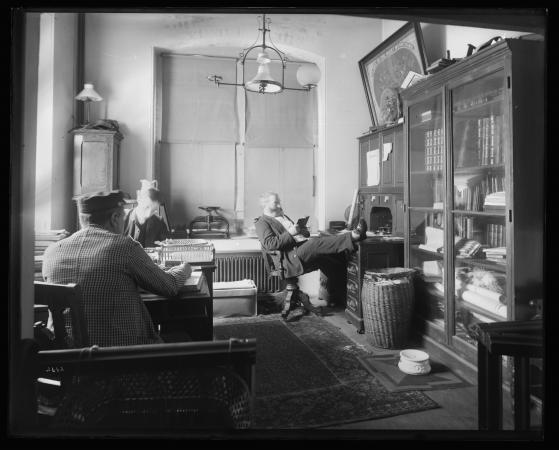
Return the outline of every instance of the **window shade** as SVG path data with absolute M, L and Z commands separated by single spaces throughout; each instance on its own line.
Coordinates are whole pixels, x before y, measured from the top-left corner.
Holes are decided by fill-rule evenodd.
M 176 55 L 162 55 L 162 141 L 167 142 L 239 142 L 236 94 L 236 88 L 226 86 L 219 88 L 213 83 L 209 82 L 207 78 L 210 74 L 218 74 L 228 81 L 236 79 L 236 63 L 234 59 L 229 59 Z
M 316 133 L 316 93 L 314 89 L 309 92 L 285 90 L 278 94 L 262 94 L 251 92 L 246 92 L 246 132 L 245 141 L 247 146 L 256 147 L 301 147 L 314 146 Z M 291 63 L 286 66 L 284 85 L 288 87 L 301 88 L 295 77 L 299 64 Z M 257 70 L 257 64 L 253 61 L 246 61 L 246 81 L 252 79 Z M 276 80 L 281 82 L 281 72 L 277 70 L 271 73 Z

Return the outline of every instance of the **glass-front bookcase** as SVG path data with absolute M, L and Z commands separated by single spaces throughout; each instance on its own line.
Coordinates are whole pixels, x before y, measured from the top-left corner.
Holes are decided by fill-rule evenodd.
M 471 328 L 475 323 L 522 320 L 528 320 L 538 314 L 535 305 L 543 302 L 544 238 L 544 143 L 545 128 L 543 52 L 540 42 L 507 39 L 460 61 L 401 92 L 404 110 L 404 159 L 406 170 L 404 193 L 405 215 L 405 265 L 416 269 L 416 315 L 419 319 L 421 333 L 437 344 L 441 357 L 451 356 L 453 368 L 457 360 L 470 367 L 477 365 L 477 346 Z
M 450 108 L 452 128 L 452 208 L 453 234 L 458 241 L 455 247 L 453 265 L 455 277 L 454 288 L 455 335 L 471 344 L 475 343 L 468 331 L 471 325 L 478 322 L 504 321 L 513 314 L 508 311 L 507 284 L 507 254 L 506 185 L 504 137 L 509 135 L 508 123 L 505 119 L 505 82 L 504 69 L 457 86 L 450 91 Z
M 408 216 L 409 232 L 409 265 L 418 270 L 417 287 L 423 300 L 420 304 L 421 312 L 427 319 L 443 329 L 444 325 L 445 300 L 444 259 L 444 232 L 445 228 L 444 217 L 445 208 L 444 195 L 445 154 L 443 92 L 438 92 L 415 103 L 409 108 L 409 145 L 408 149 L 409 163 L 409 187 Z

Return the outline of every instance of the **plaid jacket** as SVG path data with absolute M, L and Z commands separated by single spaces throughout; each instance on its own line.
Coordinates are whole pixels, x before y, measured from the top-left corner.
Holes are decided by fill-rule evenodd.
M 139 295 L 138 286 L 157 294 L 167 296 L 176 295 L 178 290 L 186 281 L 186 273 L 177 266 L 166 271 L 159 268 L 145 252 L 139 243 L 128 236 L 116 234 L 95 225 L 91 225 L 48 247 L 44 254 L 43 275 L 46 281 L 59 284 L 76 283 L 81 287 L 83 299 L 83 307 L 91 345 L 113 346 L 158 343 L 162 342 L 154 327 L 149 313 Z

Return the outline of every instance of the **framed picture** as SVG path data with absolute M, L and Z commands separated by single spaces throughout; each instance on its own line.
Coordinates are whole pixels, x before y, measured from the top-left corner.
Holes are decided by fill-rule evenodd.
M 415 22 L 409 22 L 394 33 L 358 62 L 365 89 L 373 126 L 379 126 L 389 124 L 397 121 L 401 114 L 399 95 L 400 86 L 410 71 L 417 73 L 421 75 L 425 74 L 426 65 L 425 50 L 420 25 Z

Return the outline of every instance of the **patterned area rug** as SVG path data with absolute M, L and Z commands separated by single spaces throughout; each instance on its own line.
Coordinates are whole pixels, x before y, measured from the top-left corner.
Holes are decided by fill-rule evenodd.
M 398 367 L 399 358 L 399 354 L 379 355 L 371 355 L 358 358 L 361 362 L 373 376 L 379 380 L 388 391 L 393 392 L 398 392 L 414 390 L 427 390 L 457 388 L 471 386 L 471 384 L 456 375 L 441 363 L 431 362 L 431 373 L 423 375 L 408 375 L 400 371 Z
M 243 318 L 219 319 L 214 322 L 214 339 L 227 339 L 231 337 L 257 339 L 256 372 L 256 393 L 253 429 L 293 429 L 316 428 L 332 425 L 380 418 L 437 408 L 438 404 L 419 391 L 393 393 L 388 391 L 381 382 L 369 373 L 359 360 L 369 354 L 344 335 L 334 326 L 322 318 L 312 315 L 285 322 L 277 313 L 266 316 Z

